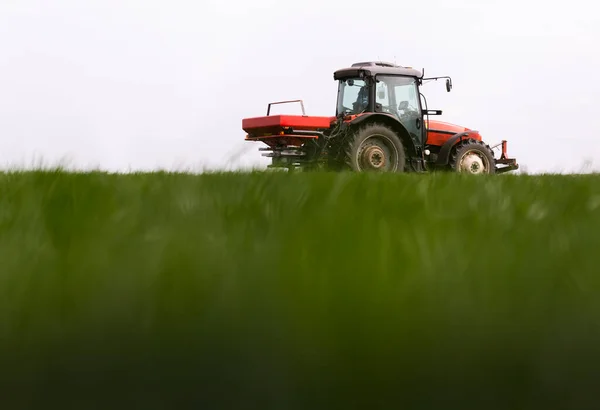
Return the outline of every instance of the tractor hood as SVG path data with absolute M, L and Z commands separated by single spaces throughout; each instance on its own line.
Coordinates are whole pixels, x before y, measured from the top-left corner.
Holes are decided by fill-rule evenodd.
M 478 140 L 482 140 L 480 133 L 469 128 L 458 125 L 440 121 L 431 120 L 426 122 L 427 134 L 427 144 L 433 146 L 441 146 L 453 136 L 468 131 L 474 131 L 468 137 Z
M 432 120 L 428 120 L 430 121 L 426 121 L 426 126 L 429 131 L 435 131 L 450 132 L 454 134 L 461 133 L 466 131 L 470 131 L 471 129 L 458 125 L 440 121 Z

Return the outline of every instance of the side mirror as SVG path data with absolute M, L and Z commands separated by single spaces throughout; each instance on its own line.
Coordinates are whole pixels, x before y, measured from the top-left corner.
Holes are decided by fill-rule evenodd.
M 402 101 L 399 105 L 398 110 L 403 110 L 407 109 L 409 104 L 408 101 Z
M 452 88 L 452 83 L 451 79 L 447 79 L 446 82 L 446 88 L 447 92 L 450 92 Z

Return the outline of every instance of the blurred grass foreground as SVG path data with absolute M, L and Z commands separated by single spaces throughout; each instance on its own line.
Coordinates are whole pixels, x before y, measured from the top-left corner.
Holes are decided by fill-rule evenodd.
M 557 408 L 598 409 L 596 388 L 600 379 L 600 178 L 596 176 L 494 176 L 247 173 L 190 175 L 162 173 L 122 175 L 41 171 L 0 174 L 0 398 L 3 408 L 42 408 L 55 403 L 64 408 L 179 408 L 191 403 L 201 408 L 310 409 L 315 408 L 374 409 L 455 408 L 506 409 Z

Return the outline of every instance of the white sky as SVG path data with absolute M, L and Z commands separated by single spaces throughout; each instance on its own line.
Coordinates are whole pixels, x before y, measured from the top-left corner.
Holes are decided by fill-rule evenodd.
M 264 115 L 268 101 L 303 98 L 309 115 L 334 115 L 336 87 L 332 71 L 358 61 L 382 59 L 425 70 L 427 75 L 452 75 L 454 90 L 447 94 L 442 80 L 424 87 L 430 109 L 444 109 L 444 115 L 437 118 L 479 130 L 489 144 L 508 139 L 508 150 L 528 172 L 580 172 L 586 161 L 593 161 L 593 170 L 600 170 L 600 119 L 593 104 L 600 93 L 600 46 L 599 8 L 594 1 L 488 0 L 430 0 L 425 2 L 308 0 L 290 2 L 283 0 L 221 1 L 147 0 L 0 0 L 0 163 L 4 166 L 54 165 L 63 160 L 78 168 L 98 167 L 117 171 L 158 168 L 193 169 L 267 164 L 269 160 L 260 156 L 259 143 L 245 142 L 241 122 L 244 117 Z

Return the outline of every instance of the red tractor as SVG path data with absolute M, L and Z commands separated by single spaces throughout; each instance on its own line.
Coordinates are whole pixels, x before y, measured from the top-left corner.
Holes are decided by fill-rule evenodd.
M 445 79 L 448 93 L 452 88 L 451 77 L 439 77 L 425 78 L 419 70 L 381 62 L 364 62 L 334 71 L 334 78 L 338 83 L 336 115 L 332 117 L 316 116 L 306 116 L 302 100 L 283 101 L 269 104 L 266 116 L 242 119 L 242 128 L 247 134 L 246 141 L 259 141 L 267 145 L 260 151 L 268 151 L 264 155 L 272 158 L 271 167 L 313 169 L 320 168 L 340 170 L 392 172 L 423 172 L 431 170 L 450 170 L 475 174 L 501 173 L 518 169 L 517 161 L 506 156 L 506 140 L 492 147 L 482 141 L 479 131 L 439 121 L 429 121 L 429 115 L 442 115 L 441 111 L 428 109 L 426 99 L 420 91 L 423 81 Z M 269 115 L 273 104 L 301 102 L 303 115 Z M 499 158 L 495 158 L 493 149 L 501 145 L 501 154 Z

